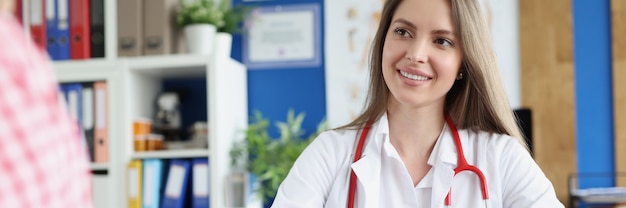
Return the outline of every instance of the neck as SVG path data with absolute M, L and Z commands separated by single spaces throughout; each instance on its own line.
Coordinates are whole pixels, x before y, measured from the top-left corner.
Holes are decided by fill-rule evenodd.
M 407 156 L 408 157 L 418 156 L 427 157 L 429 156 L 443 128 L 445 121 L 442 108 L 435 109 L 426 107 L 421 108 L 409 109 L 402 106 L 390 104 L 387 113 L 389 123 L 390 139 L 391 144 L 395 147 L 401 157 Z

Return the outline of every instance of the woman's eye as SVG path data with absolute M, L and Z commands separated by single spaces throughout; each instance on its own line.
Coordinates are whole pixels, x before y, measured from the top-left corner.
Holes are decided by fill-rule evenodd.
M 439 38 L 435 40 L 435 43 L 443 46 L 451 46 L 453 45 L 451 41 L 447 39 L 443 38 Z
M 394 33 L 400 36 L 405 37 L 411 37 L 411 34 L 406 29 L 400 28 L 396 28 L 394 31 Z

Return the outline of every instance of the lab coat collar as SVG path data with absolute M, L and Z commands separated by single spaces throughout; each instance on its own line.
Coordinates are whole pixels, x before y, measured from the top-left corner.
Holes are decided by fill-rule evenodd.
M 457 156 L 458 154 L 454 143 L 454 139 L 450 127 L 445 123 L 442 131 L 429 158 L 428 163 L 433 169 L 433 184 L 431 198 L 431 207 L 444 207 L 444 200 L 452 185 L 452 181 L 454 177 L 454 169 L 457 165 L 458 161 Z M 460 131 L 459 134 L 462 138 L 463 135 Z
M 458 161 L 457 152 L 454 142 L 454 139 L 450 127 L 445 122 L 443 128 L 438 138 L 431 154 L 427 162 L 429 165 L 433 166 L 438 163 L 445 163 L 456 167 Z M 461 132 L 458 134 L 461 135 Z
M 380 195 L 379 197 L 380 184 L 381 154 L 384 136 L 389 132 L 387 117 L 385 113 L 378 121 L 371 126 L 369 135 L 368 136 L 360 159 L 351 165 L 352 169 L 355 173 L 357 177 L 358 184 L 362 185 L 365 193 L 360 192 L 357 185 L 357 202 L 360 197 L 364 197 L 365 207 L 370 208 L 378 207 L 380 204 Z M 361 132 L 360 131 L 356 139 L 357 141 L 360 137 Z
M 382 148 L 384 142 L 384 138 L 389 135 L 389 125 L 388 120 L 387 113 L 384 113 L 378 121 L 378 122 L 374 124 L 371 128 L 372 133 L 371 134 L 375 136 L 373 137 L 368 137 L 368 139 L 370 139 L 374 140 L 375 145 L 381 148 L 377 149 L 382 151 L 381 147 Z
M 378 207 L 380 200 L 379 196 L 380 184 L 381 154 L 383 146 L 383 137 L 389 134 L 389 129 L 387 115 L 385 114 L 372 126 L 362 154 L 361 159 L 351 165 L 357 177 L 358 182 L 364 189 L 364 193 L 360 192 L 357 187 L 357 197 L 365 197 L 365 207 Z M 452 184 L 452 180 L 454 176 L 454 169 L 457 165 L 457 154 L 451 130 L 446 123 L 439 137 L 427 162 L 433 169 L 433 182 L 431 199 L 432 207 L 443 207 L 445 198 Z M 463 137 L 463 135 L 460 130 L 459 134 Z M 357 136 L 356 140 L 360 139 Z

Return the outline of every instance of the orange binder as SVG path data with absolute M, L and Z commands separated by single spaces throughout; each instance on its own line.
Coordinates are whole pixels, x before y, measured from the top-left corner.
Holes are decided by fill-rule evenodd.
M 133 160 L 128 164 L 127 171 L 127 195 L 128 203 L 127 208 L 142 208 L 142 178 L 143 174 L 142 165 L 142 160 Z
M 87 59 L 91 57 L 90 42 L 90 19 L 89 21 L 90 11 L 89 0 L 70 0 L 70 35 L 71 39 L 70 46 L 70 59 Z
M 93 89 L 94 89 L 95 100 L 94 105 L 95 113 L 94 144 L 94 151 L 95 163 L 107 163 L 109 159 L 108 154 L 109 149 L 108 126 L 108 96 L 107 83 L 103 81 L 99 81 L 94 83 Z

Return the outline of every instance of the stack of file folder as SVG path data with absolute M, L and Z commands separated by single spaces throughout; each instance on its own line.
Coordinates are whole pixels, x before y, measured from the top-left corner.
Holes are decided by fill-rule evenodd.
M 208 208 L 210 200 L 210 170 L 207 158 L 194 158 L 192 159 L 156 159 L 134 160 L 128 164 L 127 175 L 128 188 L 127 192 L 128 198 L 128 208 L 184 208 L 188 207 L 197 208 Z

